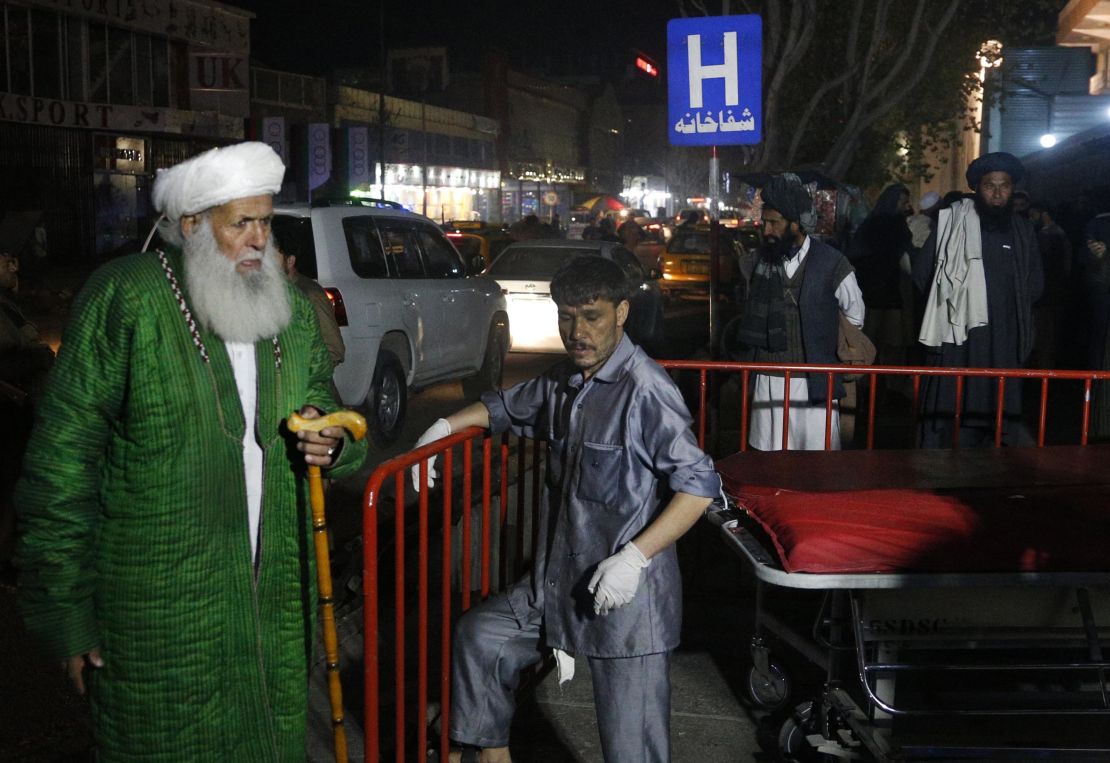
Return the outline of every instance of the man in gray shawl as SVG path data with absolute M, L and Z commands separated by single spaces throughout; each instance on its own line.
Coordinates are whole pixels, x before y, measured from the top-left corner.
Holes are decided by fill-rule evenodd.
M 837 354 L 839 316 L 842 312 L 853 325 L 863 326 L 865 310 L 862 295 L 851 265 L 839 251 L 809 235 L 817 223 L 812 199 L 798 177 L 788 173 L 771 178 L 762 190 L 763 245 L 757 254 L 753 272 L 748 299 L 735 331 L 726 331 L 725 351 L 734 358 L 759 362 L 839 364 Z M 791 377 L 787 449 L 825 449 L 827 382 L 826 374 L 799 374 Z M 759 450 L 783 449 L 785 379 L 782 373 L 755 374 L 748 445 Z M 838 400 L 846 394 L 839 378 L 835 379 L 829 442 L 832 449 L 840 448 Z
M 1028 361 L 1034 339 L 1033 306 L 1043 291 L 1043 270 L 1036 237 L 1029 221 L 1013 212 L 1013 189 L 1025 172 L 1020 160 L 1007 152 L 995 152 L 978 157 L 969 167 L 965 176 L 976 197 L 957 201 L 939 214 L 937 227 L 912 261 L 915 287 L 926 297 L 926 309 L 918 340 L 926 347 L 928 364 L 941 367 L 1022 368 Z M 967 378 L 963 392 L 958 440 L 960 446 L 984 446 L 992 443 L 996 416 L 997 379 Z M 948 447 L 954 444 L 955 378 L 928 377 L 923 384 L 921 447 Z M 1031 437 L 1021 421 L 1021 383 L 1012 379 L 1004 389 L 1003 443 L 1015 445 L 1031 444 Z

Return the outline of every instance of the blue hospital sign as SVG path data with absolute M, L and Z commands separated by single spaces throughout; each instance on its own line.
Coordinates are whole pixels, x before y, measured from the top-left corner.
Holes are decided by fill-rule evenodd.
M 762 138 L 761 107 L 761 85 L 762 33 L 761 18 L 756 15 L 670 19 L 667 27 L 669 131 L 671 145 L 722 145 L 759 143 Z

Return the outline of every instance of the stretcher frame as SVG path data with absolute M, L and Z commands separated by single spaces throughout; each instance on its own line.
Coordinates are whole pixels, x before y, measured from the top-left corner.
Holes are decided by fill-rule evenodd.
M 1103 656 L 1110 641 L 1110 572 L 916 573 L 852 573 L 822 574 L 787 572 L 758 536 L 754 521 L 740 509 L 717 503 L 709 510 L 710 521 L 719 526 L 727 544 L 756 575 L 755 625 L 751 642 L 752 674 L 770 682 L 785 681 L 781 668 L 772 660 L 767 635 L 787 645 L 826 673 L 823 695 L 813 706 L 815 733 L 806 738 L 821 753 L 848 759 L 859 758 L 863 749 L 878 761 L 984 756 L 1023 759 L 1066 754 L 1068 760 L 1110 759 L 1110 739 L 1097 747 L 1045 749 L 1005 745 L 900 744 L 893 732 L 896 717 L 1077 716 L 1110 716 L 1110 662 Z M 897 595 L 901 592 L 965 591 L 978 589 L 1065 592 L 1074 593 L 1076 618 L 1071 626 L 1007 626 L 991 631 L 946 629 L 944 633 L 913 633 L 888 640 L 867 631 L 869 595 Z M 907 707 L 892 698 L 896 678 L 921 670 L 962 675 L 1005 673 L 1041 676 L 1050 670 L 1085 676 L 1097 686 L 1086 706 L 1041 704 L 1027 706 Z M 907 647 L 928 648 L 964 656 L 1019 648 L 1062 647 L 1086 649 L 1088 659 L 1057 662 L 978 662 L 965 660 L 923 664 L 887 656 Z M 808 637 L 767 609 L 767 589 L 777 587 L 826 592 Z M 1091 590 L 1099 594 L 1099 619 L 1091 602 Z M 849 658 L 855 675 L 845 668 Z M 1044 692 L 1032 696 L 1044 700 Z

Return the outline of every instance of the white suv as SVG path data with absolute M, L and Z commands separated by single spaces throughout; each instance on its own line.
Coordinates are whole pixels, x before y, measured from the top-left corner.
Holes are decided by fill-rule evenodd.
M 510 338 L 505 299 L 495 280 L 469 274 L 463 260 L 441 230 L 430 220 L 386 201 L 362 205 L 280 205 L 275 207 L 274 230 L 286 253 L 296 255 L 298 271 L 318 280 L 331 296 L 346 349 L 345 360 L 336 368 L 334 380 L 344 405 L 366 406 L 371 437 L 379 445 L 387 445 L 399 436 L 406 409 L 408 388 L 416 389 L 445 380 L 462 378 L 468 397 L 499 385 Z

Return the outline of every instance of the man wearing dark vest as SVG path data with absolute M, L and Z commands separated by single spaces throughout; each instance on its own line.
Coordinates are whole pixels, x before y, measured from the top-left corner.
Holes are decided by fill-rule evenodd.
M 852 324 L 862 327 L 865 311 L 862 295 L 851 265 L 839 251 L 809 236 L 817 220 L 811 197 L 796 175 L 787 173 L 772 178 L 762 190 L 763 245 L 754 266 L 749 297 L 736 330 L 726 333 L 726 351 L 737 358 L 759 362 L 839 364 L 837 353 L 839 315 L 842 311 Z M 791 377 L 788 449 L 824 449 L 825 443 L 827 384 L 825 374 L 801 375 Z M 785 385 L 782 373 L 754 375 L 749 445 L 760 450 L 775 450 L 783 447 L 783 406 Z M 833 400 L 830 441 L 833 449 L 840 448 L 838 407 Z M 844 396 L 843 385 L 837 377 L 833 395 L 838 399 Z

